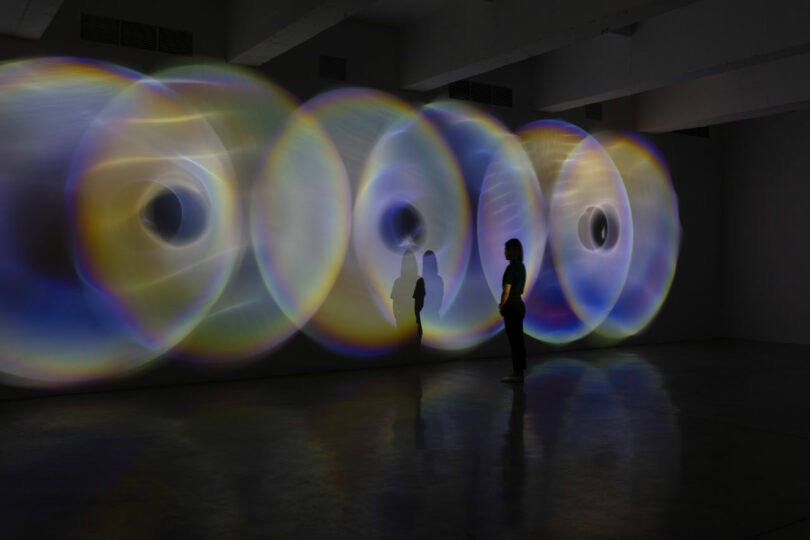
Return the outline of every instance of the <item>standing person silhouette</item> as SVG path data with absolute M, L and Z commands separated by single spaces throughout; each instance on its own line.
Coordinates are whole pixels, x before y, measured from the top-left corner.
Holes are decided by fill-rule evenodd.
M 424 306 L 426 293 L 425 282 L 423 278 L 419 277 L 416 283 L 412 297 L 414 300 L 414 310 L 417 327 L 417 348 L 421 347 L 421 343 L 423 334 L 423 329 L 421 315 L 422 310 Z
M 410 343 L 414 338 L 418 344 L 421 340 L 421 322 L 419 316 L 424 297 L 423 292 L 421 298 L 417 298 L 415 287 L 420 279 L 418 272 L 418 264 L 415 254 L 410 250 L 406 250 L 402 255 L 400 276 L 394 282 L 390 296 L 397 328 L 406 343 Z
M 513 371 L 511 376 L 504 377 L 500 381 L 508 383 L 521 383 L 523 379 L 523 373 L 526 367 L 526 353 L 523 329 L 523 320 L 525 316 L 525 306 L 521 297 L 524 291 L 526 276 L 525 267 L 523 263 L 523 252 L 522 245 L 517 238 L 511 238 L 505 244 L 505 257 L 509 262 L 502 279 L 502 285 L 503 289 L 499 309 L 504 319 L 505 328 L 510 345 Z
M 439 274 L 438 262 L 435 253 L 431 250 L 426 250 L 423 256 L 423 260 L 422 269 L 426 296 L 424 302 L 424 309 L 423 314 L 429 326 L 438 323 L 440 319 L 440 309 L 443 301 L 444 291 L 444 285 L 443 280 Z

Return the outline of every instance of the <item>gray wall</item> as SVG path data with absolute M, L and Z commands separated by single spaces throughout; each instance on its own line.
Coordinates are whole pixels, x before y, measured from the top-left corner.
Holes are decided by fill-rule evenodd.
M 808 219 L 810 215 L 810 108 L 763 118 L 722 125 L 723 192 L 722 245 L 723 263 L 722 276 L 724 335 L 735 338 L 803 344 L 810 344 L 810 243 L 807 236 Z

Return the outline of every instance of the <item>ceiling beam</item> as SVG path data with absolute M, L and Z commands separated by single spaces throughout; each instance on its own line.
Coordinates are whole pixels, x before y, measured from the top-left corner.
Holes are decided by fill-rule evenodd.
M 39 39 L 43 34 L 55 16 L 64 0 L 1 0 L 0 5 L 0 34 L 29 39 Z
M 236 63 L 259 66 L 344 20 L 377 0 L 234 0 L 228 3 L 228 60 Z
M 810 102 L 810 52 L 721 73 L 647 92 L 636 96 L 636 130 L 646 132 L 665 132 L 711 125 L 762 116 L 804 107 Z
M 707 0 L 665 13 L 640 23 L 630 37 L 608 34 L 547 53 L 535 59 L 532 66 L 534 108 L 547 112 L 555 112 L 638 93 L 676 83 L 779 58 L 810 51 L 810 3 L 806 0 L 769 0 L 766 4 L 759 0 Z
M 502 0 L 491 2 L 463 0 L 446 7 L 403 29 L 402 74 L 402 87 L 415 90 L 429 90 L 454 81 L 490 71 L 611 30 L 622 30 L 637 22 L 688 3 L 691 0 L 568 0 L 564 1 Z

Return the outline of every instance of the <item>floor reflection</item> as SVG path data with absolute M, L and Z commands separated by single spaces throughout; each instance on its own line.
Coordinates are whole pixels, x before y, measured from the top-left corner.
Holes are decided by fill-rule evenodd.
M 235 538 L 247 537 L 412 538 L 421 536 L 464 537 L 643 537 L 666 529 L 669 509 L 665 495 L 672 492 L 678 472 L 679 430 L 659 372 L 639 356 L 622 355 L 599 359 L 551 358 L 532 367 L 523 386 L 500 385 L 494 363 L 459 363 L 212 385 L 42 399 L 2 405 L 0 472 L 4 485 L 0 514 L 6 538 L 27 537 L 135 538 L 156 537 Z

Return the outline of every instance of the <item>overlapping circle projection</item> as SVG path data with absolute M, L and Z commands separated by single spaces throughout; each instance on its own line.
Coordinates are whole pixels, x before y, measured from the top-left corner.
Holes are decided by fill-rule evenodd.
M 545 250 L 547 237 L 547 220 L 544 214 L 543 197 L 531 164 L 517 139 L 512 136 L 506 136 L 498 153 L 486 173 L 479 198 L 477 228 L 479 250 L 487 281 L 494 298 L 500 302 L 501 284 L 504 262 L 504 239 L 519 238 L 523 247 L 523 261 L 527 272 L 525 290 L 531 290 L 537 277 Z
M 549 221 L 550 247 L 562 288 L 571 307 L 587 328 L 594 329 L 603 322 L 614 305 L 626 280 L 633 241 L 630 207 L 622 180 L 612 161 L 599 143 L 593 137 L 585 137 L 563 164 L 554 190 Z
M 568 343 L 592 333 L 618 340 L 643 330 L 659 310 L 673 281 L 680 242 L 677 199 L 663 158 L 649 142 L 634 134 L 591 134 L 557 119 L 534 122 L 513 134 L 497 120 L 466 103 L 439 101 L 417 108 L 377 90 L 348 88 L 326 92 L 301 105 L 279 87 L 252 72 L 226 65 L 186 66 L 147 76 L 109 65 L 68 58 L 45 58 L 0 64 L 0 131 L 8 136 L 0 152 L 0 373 L 13 384 L 49 387 L 87 383 L 127 374 L 168 352 L 177 357 L 225 364 L 265 355 L 299 330 L 332 350 L 352 356 L 374 355 L 417 344 L 417 313 L 421 304 L 421 345 L 442 350 L 463 350 L 480 344 L 503 328 L 498 309 L 506 239 L 520 238 L 527 270 L 525 330 L 533 338 L 556 344 Z
M 0 370 L 11 383 L 29 386 L 73 385 L 128 373 L 164 352 L 165 348 L 145 341 L 131 329 L 125 314 L 101 291 L 84 283 L 74 265 L 75 238 L 70 234 L 66 187 L 77 144 L 94 122 L 94 118 L 121 92 L 140 81 L 140 75 L 105 64 L 66 58 L 45 58 L 8 63 L 0 66 L 0 129 L 5 141 L 0 150 L 0 311 Z
M 272 146 L 251 194 L 251 230 L 256 259 L 267 287 L 287 317 L 298 327 L 303 326 L 321 304 L 334 285 L 348 246 L 351 205 L 349 186 L 344 167 L 331 140 L 308 110 L 301 108 L 293 114 Z
M 439 347 L 454 348 L 457 333 L 452 326 L 441 324 L 441 318 L 458 294 L 470 259 L 471 239 L 470 207 L 464 184 L 456 163 L 444 142 L 430 124 L 415 111 L 405 111 L 388 126 L 371 151 L 366 162 L 356 198 L 353 225 L 353 248 L 361 267 L 364 271 L 378 307 L 399 330 L 406 330 L 408 321 L 413 320 L 414 278 L 409 283 L 407 263 L 413 252 L 413 259 L 428 252 L 437 265 L 437 274 L 443 281 L 438 313 L 427 310 L 423 322 L 423 343 Z M 427 296 L 439 294 L 430 281 L 425 281 L 427 304 L 433 300 Z M 418 265 L 412 265 L 414 272 Z
M 189 108 L 172 92 L 154 79 L 142 79 L 119 94 L 96 118 L 80 148 L 70 186 L 75 223 L 77 265 L 84 278 L 118 304 L 139 336 L 152 348 L 167 348 L 173 346 L 197 325 L 222 291 L 234 264 L 239 241 L 238 202 L 231 177 L 233 173 L 225 150 L 213 130 L 197 112 Z
M 566 297 L 561 284 L 551 249 L 546 249 L 534 288 L 526 289 L 524 296 L 527 311 L 524 325 L 526 333 L 537 339 L 557 344 L 569 342 L 587 335 L 592 329 L 585 324 L 571 307 Z M 519 130 L 518 134 L 535 171 L 538 182 L 544 195 L 544 207 L 546 219 L 550 216 L 553 197 L 563 166 L 582 141 L 586 140 L 589 136 L 585 131 L 571 124 L 556 120 L 545 120 L 532 123 Z
M 345 168 L 354 204 L 352 232 L 357 236 L 347 253 L 333 287 L 305 330 L 317 340 L 338 351 L 350 354 L 374 354 L 389 350 L 410 339 L 415 329 L 415 319 L 397 320 L 396 313 L 413 313 L 413 294 L 418 272 L 415 251 L 425 249 L 444 254 L 443 260 L 436 256 L 440 273 L 444 275 L 446 294 L 454 295 L 469 257 L 469 209 L 463 196 L 463 186 L 452 155 L 430 125 L 410 105 L 377 90 L 341 89 L 321 95 L 304 105 L 304 110 L 312 114 L 334 143 Z M 427 200 L 425 195 L 441 197 L 454 196 L 452 200 Z M 423 245 L 425 241 L 436 242 L 437 246 Z M 436 208 L 445 208 L 442 216 Z
M 618 133 L 608 133 L 597 138 L 612 160 L 624 181 L 632 213 L 633 242 L 628 276 L 620 295 L 606 320 L 597 328 L 598 334 L 619 339 L 638 333 L 648 324 L 660 308 L 668 292 L 674 276 L 680 242 L 680 227 L 676 195 L 670 181 L 668 170 L 662 156 L 647 140 L 638 135 Z
M 483 112 L 468 105 L 452 101 L 440 101 L 424 106 L 421 113 L 434 124 L 447 142 L 460 166 L 473 212 L 476 234 L 472 247 L 470 261 L 456 297 L 444 300 L 440 316 L 434 322 L 427 318 L 426 335 L 436 327 L 445 338 L 440 345 L 445 348 L 460 349 L 471 347 L 494 335 L 502 326 L 502 320 L 495 308 L 499 299 L 500 281 L 504 266 L 503 247 L 505 240 L 513 236 L 521 237 L 526 245 L 530 280 L 536 274 L 545 241 L 545 226 L 543 219 L 542 197 L 531 166 L 517 140 L 501 123 Z
M 297 330 L 296 324 L 286 316 L 265 285 L 252 249 L 248 220 L 248 211 L 255 181 L 260 172 L 266 152 L 296 109 L 297 103 L 286 91 L 246 69 L 213 64 L 202 66 L 183 66 L 159 72 L 154 77 L 172 90 L 188 105 L 193 107 L 212 127 L 223 144 L 234 170 L 232 190 L 237 193 L 242 211 L 235 215 L 242 227 L 236 247 L 238 251 L 236 266 L 224 290 L 206 316 L 178 346 L 176 351 L 184 356 L 209 362 L 233 361 L 253 357 L 281 343 Z

